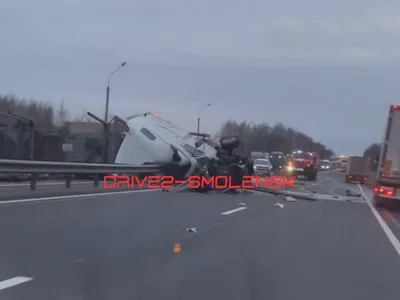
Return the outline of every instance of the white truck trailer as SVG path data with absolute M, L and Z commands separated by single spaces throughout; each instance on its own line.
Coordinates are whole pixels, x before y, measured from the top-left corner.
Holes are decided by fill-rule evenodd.
M 400 200 L 400 105 L 391 105 L 389 113 L 384 137 L 380 152 L 378 167 L 375 184 L 372 189 L 373 193 L 373 201 L 378 205 L 386 200 Z

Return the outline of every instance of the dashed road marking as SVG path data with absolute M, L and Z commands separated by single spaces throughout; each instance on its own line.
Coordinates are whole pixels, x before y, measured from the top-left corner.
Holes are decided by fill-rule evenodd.
M 359 188 L 361 193 L 371 210 L 386 235 L 400 257 L 400 243 L 396 236 L 393 233 L 389 227 L 386 223 L 382 218 L 374 207 L 370 198 L 366 196 L 366 195 L 363 189 L 360 185 L 361 184 L 357 184 Z
M 243 210 L 247 209 L 247 207 L 241 207 L 234 209 L 227 211 L 226 211 L 220 214 L 223 215 L 229 215 L 240 211 Z
M 33 280 L 33 278 L 20 276 L 18 276 L 0 282 L 0 290 L 3 290 L 20 284 Z
M 55 200 L 61 200 L 78 198 L 91 197 L 108 196 L 112 195 L 125 194 L 136 193 L 149 192 L 160 191 L 160 189 L 149 189 L 147 190 L 134 190 L 126 191 L 108 192 L 100 193 L 86 194 L 72 195 L 56 196 L 52 197 L 34 198 L 28 199 L 10 200 L 0 201 L 0 206 L 4 204 L 16 204 L 33 202 L 37 202 Z

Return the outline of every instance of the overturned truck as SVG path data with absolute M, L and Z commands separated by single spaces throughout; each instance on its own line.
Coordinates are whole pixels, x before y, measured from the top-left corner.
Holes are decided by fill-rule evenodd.
M 212 142 L 208 135 L 188 132 L 165 120 L 151 113 L 133 115 L 128 118 L 128 131 L 124 133 L 124 139 L 116 156 L 115 163 L 140 165 L 145 164 L 155 164 L 164 166 L 163 174 L 173 176 L 176 184 L 189 181 L 192 176 L 198 176 L 204 178 L 218 178 L 218 180 L 229 180 L 231 185 L 240 186 L 244 175 L 253 175 L 253 168 L 250 160 L 237 154 L 236 150 L 240 144 L 240 139 L 236 136 L 223 137 L 216 143 Z M 216 184 L 214 182 L 209 184 L 202 184 L 192 189 L 201 192 L 205 192 L 214 188 Z M 221 187 L 227 184 L 221 183 Z

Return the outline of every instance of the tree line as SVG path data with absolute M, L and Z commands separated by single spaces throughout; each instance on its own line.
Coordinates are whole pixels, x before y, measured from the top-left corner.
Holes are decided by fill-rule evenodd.
M 250 155 L 252 151 L 269 152 L 277 151 L 287 153 L 291 153 L 292 151 L 297 149 L 305 151 L 315 151 L 323 158 L 329 159 L 330 157 L 334 155 L 334 151 L 323 144 L 314 140 L 306 134 L 289 127 L 287 127 L 281 123 L 276 124 L 272 126 L 266 123 L 258 124 L 251 122 L 238 122 L 233 120 L 229 120 L 223 124 L 219 134 L 219 136 L 230 135 L 236 135 L 240 137 L 242 144 L 239 149 L 240 152 L 246 155 Z
M 59 109 L 50 104 L 42 101 L 37 101 L 33 99 L 25 99 L 19 98 L 13 95 L 0 95 L 0 112 L 5 113 L 11 112 L 11 113 L 33 120 L 37 130 L 44 132 L 53 131 L 63 126 L 66 122 L 75 121 L 94 122 L 84 111 L 80 116 L 71 116 L 68 111 L 64 107 L 64 100 L 61 98 Z M 0 116 L 0 125 L 4 125 L 10 122 L 11 118 L 1 115 Z
M 372 144 L 366 148 L 362 156 L 371 157 L 371 159 L 376 160 L 380 153 L 380 149 L 381 147 L 379 143 L 374 143 Z
M 307 151 L 316 151 L 324 158 L 328 158 L 335 154 L 333 151 L 323 144 L 315 141 L 309 136 L 304 133 L 295 130 L 280 123 L 272 126 L 268 124 L 255 124 L 252 122 L 238 122 L 234 120 L 227 120 L 221 127 L 217 136 L 232 135 L 237 135 L 242 139 L 242 144 L 238 150 L 242 153 L 248 155 L 253 151 L 260 151 L 265 152 L 280 151 L 285 153 L 289 153 L 295 149 L 301 149 Z M 81 116 L 72 117 L 64 107 L 64 100 L 60 99 L 60 106 L 57 108 L 50 104 L 32 99 L 33 100 L 22 99 L 12 95 L 0 96 L 0 112 L 11 112 L 34 120 L 36 129 L 43 132 L 52 131 L 60 127 L 68 121 L 93 121 L 83 112 Z M 0 115 L 0 124 L 4 124 L 10 121 Z

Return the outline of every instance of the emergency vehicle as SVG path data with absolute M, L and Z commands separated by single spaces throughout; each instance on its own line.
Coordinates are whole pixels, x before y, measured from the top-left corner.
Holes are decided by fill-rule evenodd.
M 303 176 L 307 180 L 316 180 L 317 178 L 318 171 L 320 160 L 318 154 L 315 152 L 306 152 L 299 150 L 292 152 L 289 158 L 288 162 L 286 166 L 286 172 L 287 176 Z

